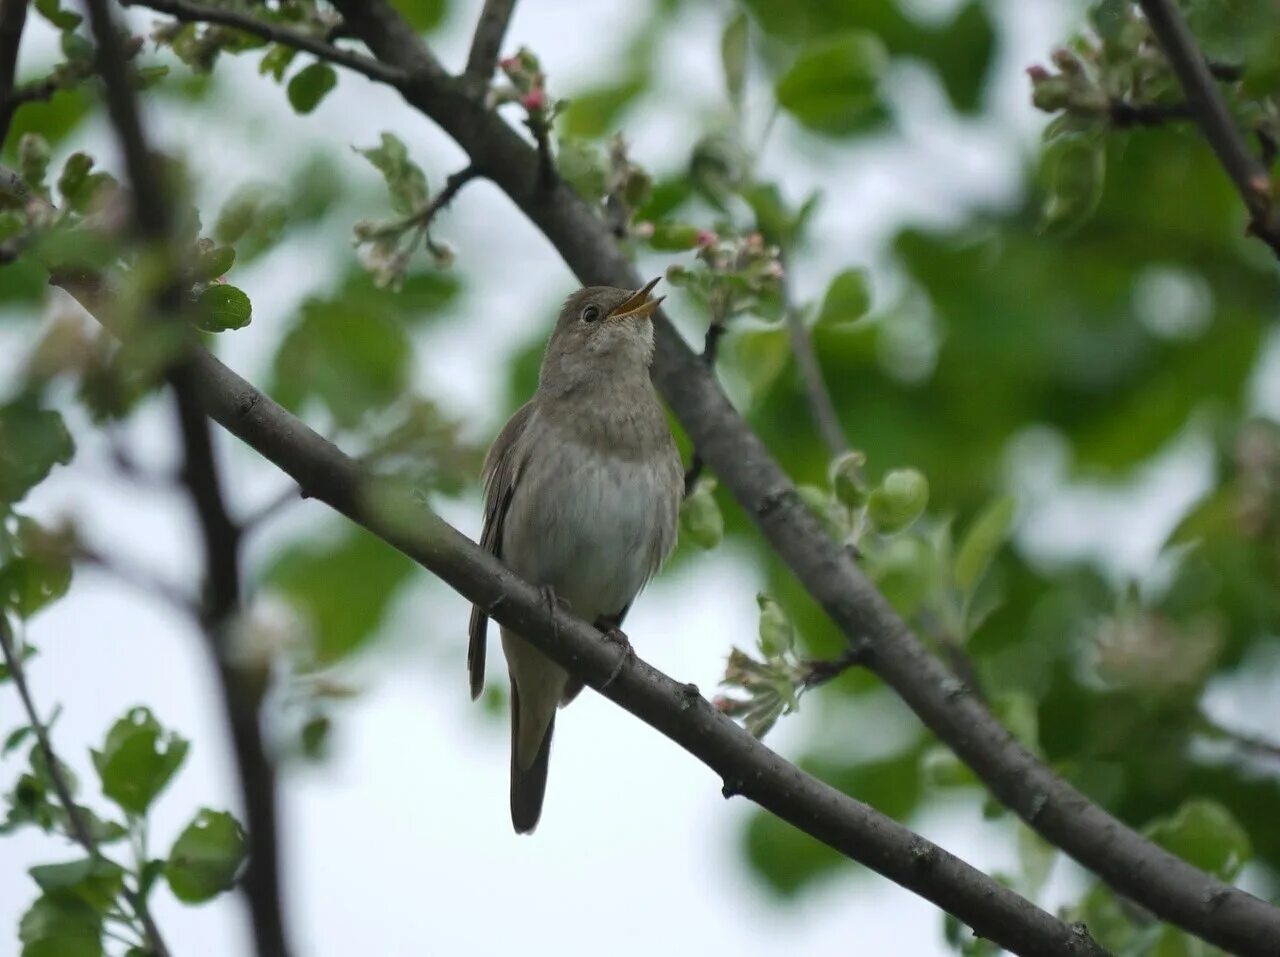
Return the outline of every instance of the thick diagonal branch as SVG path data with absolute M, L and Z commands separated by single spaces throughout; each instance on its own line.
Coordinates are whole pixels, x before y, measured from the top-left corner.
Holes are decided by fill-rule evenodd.
M 275 775 L 267 756 L 259 724 L 264 676 L 244 672 L 232 663 L 227 645 L 240 608 L 239 533 L 225 506 L 209 425 L 200 402 L 191 352 L 185 353 L 167 371 L 166 377 L 174 395 L 183 452 L 182 476 L 198 518 L 204 552 L 204 590 L 200 617 L 219 681 L 234 748 L 248 824 L 250 855 L 244 885 L 249 902 L 257 957 L 286 957 L 287 953 L 280 888 Z M 171 218 L 162 175 L 146 142 L 116 24 L 104 0 L 85 0 L 98 50 L 98 64 L 105 88 L 108 112 L 119 138 L 132 191 L 135 231 L 145 250 L 166 258 L 170 274 L 151 306 L 155 313 L 170 312 L 169 321 L 183 322 L 182 264 L 172 247 Z
M 692 686 L 680 684 L 637 659 L 611 680 L 623 652 L 603 641 L 595 627 L 547 605 L 542 592 L 525 582 L 422 505 L 411 490 L 379 485 L 352 459 L 208 353 L 198 349 L 189 367 L 206 413 L 291 476 L 310 497 L 323 501 L 421 564 L 504 626 L 515 630 L 597 690 L 689 751 L 723 778 L 725 795 L 742 794 L 823 842 L 937 904 L 986 937 L 1016 953 L 1030 955 L 1101 955 L 1105 953 L 1082 928 L 1070 927 L 971 866 L 881 814 L 797 769 L 715 710 Z M 66 276 L 57 280 L 93 314 L 107 316 L 100 287 L 89 278 Z
M 1251 231 L 1266 243 L 1280 256 L 1280 218 L 1277 213 L 1268 172 L 1249 152 L 1214 81 L 1213 74 L 1180 12 L 1171 0 L 1140 0 L 1140 4 L 1187 98 L 1188 105 L 1210 146 L 1235 186 L 1251 216 Z
M 657 318 L 656 382 L 700 452 L 797 577 L 851 640 L 867 640 L 872 650 L 870 665 L 988 786 L 994 795 L 1045 837 L 1121 892 L 1164 918 L 1212 942 L 1240 953 L 1271 957 L 1280 934 L 1280 910 L 1243 891 L 1225 885 L 1150 842 L 1073 788 L 1022 747 L 980 702 L 962 686 L 908 628 L 850 558 L 822 530 L 779 467 L 665 317 Z M 495 182 L 543 232 L 583 283 L 638 287 L 640 279 L 603 220 L 564 183 L 540 184 L 536 153 L 508 125 L 468 95 L 462 81 L 446 75 L 415 34 L 385 0 L 335 0 L 350 25 L 378 57 L 413 77 L 403 91 L 407 100 L 444 129 L 462 146 L 481 173 Z

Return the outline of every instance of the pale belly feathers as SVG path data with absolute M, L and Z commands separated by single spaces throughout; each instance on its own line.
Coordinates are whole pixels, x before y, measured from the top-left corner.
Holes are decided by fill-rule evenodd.
M 584 451 L 562 444 L 556 452 L 532 455 L 517 485 L 504 527 L 503 558 L 514 571 L 536 585 L 549 585 L 587 621 L 620 612 L 631 602 L 674 545 L 678 512 L 678 460 L 657 456 L 647 464 Z

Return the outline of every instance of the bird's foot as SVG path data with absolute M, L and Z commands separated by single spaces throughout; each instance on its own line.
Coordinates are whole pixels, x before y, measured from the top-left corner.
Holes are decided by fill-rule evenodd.
M 636 659 L 636 654 L 627 635 L 616 627 L 609 627 L 604 633 L 603 637 L 605 641 L 619 645 L 622 652 L 616 665 L 608 678 L 601 687 L 601 691 L 607 689 L 618 677 L 626 665 Z
M 553 620 L 553 632 L 558 639 L 559 635 L 559 626 L 554 616 L 557 609 L 567 612 L 571 612 L 571 607 L 568 601 L 557 594 L 551 585 L 541 585 L 538 589 Z

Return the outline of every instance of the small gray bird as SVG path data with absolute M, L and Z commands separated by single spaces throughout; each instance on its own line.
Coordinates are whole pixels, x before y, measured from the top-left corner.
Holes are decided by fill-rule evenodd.
M 651 317 L 663 299 L 648 297 L 658 278 L 638 290 L 589 286 L 567 298 L 548 343 L 535 396 L 512 416 L 489 450 L 484 466 L 486 509 L 481 544 L 521 576 L 630 649 L 619 628 L 634 598 L 667 558 L 675 543 L 683 483 L 680 459 L 648 373 L 655 347 Z M 518 635 L 504 628 L 500 633 L 511 680 L 511 814 L 515 831 L 528 834 L 537 825 L 542 807 L 556 709 L 572 701 L 583 685 Z M 468 663 L 472 699 L 480 695 L 484 682 L 487 618 L 479 606 L 472 609 Z

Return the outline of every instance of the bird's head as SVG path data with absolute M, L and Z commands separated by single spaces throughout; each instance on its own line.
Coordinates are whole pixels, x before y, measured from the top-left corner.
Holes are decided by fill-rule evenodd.
M 582 288 L 568 297 L 559 315 L 542 364 L 541 385 L 559 392 L 592 381 L 639 373 L 646 375 L 653 356 L 654 340 L 651 317 L 665 298 L 649 296 L 659 279 L 655 278 L 639 289 L 631 290 L 600 286 Z

